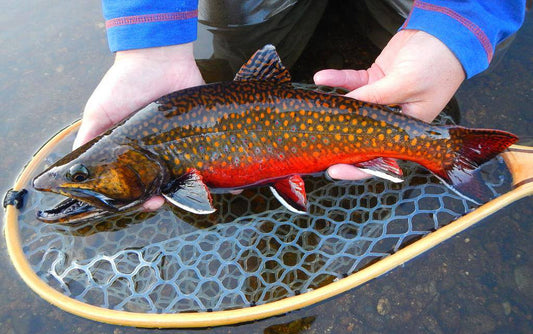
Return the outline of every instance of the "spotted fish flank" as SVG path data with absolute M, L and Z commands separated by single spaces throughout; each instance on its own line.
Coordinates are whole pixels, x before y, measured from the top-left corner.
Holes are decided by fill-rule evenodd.
M 474 197 L 469 190 L 475 182 L 470 172 L 502 151 L 517 140 L 515 136 L 503 131 L 434 126 L 396 112 L 389 107 L 362 102 L 340 95 L 320 93 L 291 83 L 288 71 L 284 68 L 272 46 L 267 46 L 255 53 L 232 82 L 216 83 L 182 90 L 163 97 L 135 113 L 112 129 L 66 156 L 36 178 L 33 185 L 39 190 L 56 192 L 72 198 L 60 207 L 40 213 L 40 219 L 47 221 L 69 221 L 102 215 L 109 211 L 121 211 L 141 203 L 155 194 L 162 194 L 172 204 L 193 212 L 203 214 L 213 212 L 210 190 L 240 189 L 252 186 L 269 185 L 280 202 L 293 212 L 306 212 L 307 204 L 304 186 L 300 176 L 320 172 L 337 163 L 353 164 L 371 173 L 397 182 L 401 181 L 402 173 L 394 159 L 412 160 L 426 167 L 445 182 L 459 189 L 466 195 Z

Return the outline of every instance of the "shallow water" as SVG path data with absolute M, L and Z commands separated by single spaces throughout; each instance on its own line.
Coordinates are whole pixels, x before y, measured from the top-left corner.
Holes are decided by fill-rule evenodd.
M 531 199 L 525 199 L 506 208 L 467 231 L 389 274 L 341 296 L 312 307 L 282 316 L 239 326 L 213 329 L 215 333 L 283 332 L 296 333 L 299 329 L 308 328 L 308 332 L 384 332 L 412 330 L 428 332 L 526 332 L 532 328 L 533 288 L 533 264 L 530 257 L 533 232 Z M 1 166 L 0 189 L 2 194 L 10 187 L 19 171 L 41 144 L 54 133 L 80 116 L 84 103 L 112 61 L 106 45 L 104 26 L 98 2 L 68 3 L 56 1 L 9 4 L 2 16 L 2 63 L 4 69 L 0 75 L 0 95 L 3 102 L 0 145 Z M 525 24 L 503 60 L 488 73 L 475 78 L 464 84 L 457 95 L 462 114 L 462 125 L 499 128 L 524 136 L 531 136 L 533 93 L 533 17 L 529 12 Z M 7 257 L 3 255 L 0 262 L 0 283 L 4 291 L 0 307 L 0 332 L 10 333 L 87 332 L 117 333 L 149 331 L 101 324 L 70 315 L 43 301 L 18 278 Z M 309 47 L 309 51 L 295 66 L 294 73 L 298 80 L 309 79 L 314 71 L 340 58 L 345 66 L 353 65 L 353 41 L 336 40 L 347 35 L 329 36 L 319 28 Z M 197 50 L 200 57 L 208 57 L 209 50 Z M 1 241 L 0 249 L 5 255 L 5 243 Z M 329 21 L 336 22 L 334 15 L 330 13 Z M 370 59 L 367 53 L 361 62 Z

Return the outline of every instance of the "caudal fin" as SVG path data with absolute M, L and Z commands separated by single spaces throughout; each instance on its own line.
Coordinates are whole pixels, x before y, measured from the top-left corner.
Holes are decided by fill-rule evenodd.
M 479 174 L 475 172 L 478 167 L 490 160 L 502 152 L 508 147 L 517 141 L 518 137 L 510 133 L 504 131 L 484 129 L 469 129 L 457 126 L 449 128 L 450 137 L 454 144 L 452 158 L 444 162 L 440 171 L 432 171 L 452 188 L 458 191 L 458 192 L 479 204 L 486 202 L 491 199 L 491 193 Z

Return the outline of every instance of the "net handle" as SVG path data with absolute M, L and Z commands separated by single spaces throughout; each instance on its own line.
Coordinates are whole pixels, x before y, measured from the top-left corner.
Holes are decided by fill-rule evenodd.
M 325 286 L 305 293 L 262 305 L 233 310 L 197 313 L 160 314 L 132 312 L 113 310 L 87 304 L 66 296 L 52 288 L 36 275 L 22 250 L 18 222 L 18 211 L 12 204 L 6 208 L 6 223 L 4 231 L 9 255 L 14 266 L 21 277 L 31 289 L 48 302 L 68 312 L 88 319 L 117 325 L 153 328 L 203 327 L 227 325 L 257 320 L 296 310 L 320 302 L 361 285 L 399 266 L 471 226 L 482 219 L 517 200 L 533 194 L 532 167 L 522 167 L 526 170 L 518 176 L 515 188 L 509 192 L 498 197 L 466 215 L 409 245 L 395 253 L 356 273 Z M 19 191 L 27 184 L 32 173 L 39 163 L 55 146 L 61 140 L 79 127 L 79 121 L 65 129 L 46 143 L 25 168 L 17 180 L 13 189 Z M 529 159 L 533 148 L 513 145 L 505 158 L 511 170 L 518 166 L 524 166 L 523 152 Z
M 513 180 L 513 185 L 515 188 L 526 183 L 530 183 L 533 182 L 533 147 L 531 147 L 520 145 L 512 145 L 507 151 L 501 154 L 512 176 Z

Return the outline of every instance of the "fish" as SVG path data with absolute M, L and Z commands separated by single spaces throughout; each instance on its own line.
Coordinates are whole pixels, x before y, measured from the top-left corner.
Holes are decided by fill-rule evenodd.
M 473 171 L 517 141 L 517 135 L 495 129 L 474 129 L 457 126 L 435 126 L 405 115 L 395 107 L 362 102 L 339 94 L 321 92 L 305 88 L 292 82 L 289 72 L 283 65 L 273 45 L 266 45 L 255 53 L 230 82 L 213 83 L 181 90 L 162 97 L 134 113 L 109 130 L 61 158 L 33 179 L 33 187 L 39 191 L 58 193 L 68 197 L 52 209 L 38 211 L 38 220 L 51 223 L 71 223 L 126 211 L 139 206 L 154 195 L 163 195 L 169 204 L 197 214 L 209 214 L 215 212 L 211 192 L 224 192 L 259 186 L 269 186 L 274 196 L 290 211 L 305 215 L 309 205 L 302 176 L 320 173 L 335 164 L 351 164 L 371 174 L 399 183 L 403 178 L 397 159 L 412 161 L 423 166 L 456 191 L 474 200 L 481 200 L 479 180 L 472 176 Z

